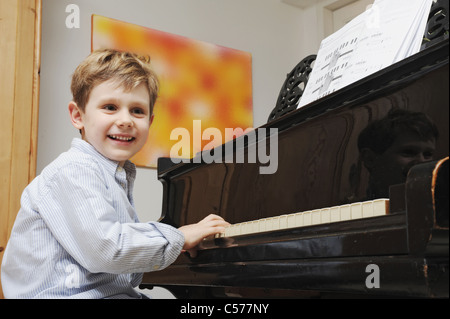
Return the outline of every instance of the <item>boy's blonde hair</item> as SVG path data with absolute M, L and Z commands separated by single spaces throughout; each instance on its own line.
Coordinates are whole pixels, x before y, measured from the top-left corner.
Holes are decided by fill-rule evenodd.
M 147 86 L 150 98 L 150 114 L 153 114 L 153 109 L 158 95 L 159 87 L 159 82 L 157 76 L 150 66 L 150 56 L 141 56 L 136 54 L 109 49 L 103 49 L 92 52 L 76 69 L 72 77 L 71 89 L 73 97 L 73 101 L 77 104 L 80 110 L 84 112 L 91 92 L 94 87 L 101 83 L 112 79 L 117 80 L 120 85 L 123 85 L 126 90 L 130 90 L 143 83 Z

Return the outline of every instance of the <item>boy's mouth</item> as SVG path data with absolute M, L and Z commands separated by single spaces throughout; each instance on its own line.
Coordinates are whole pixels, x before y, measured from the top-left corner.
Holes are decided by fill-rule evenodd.
M 136 137 L 126 136 L 112 135 L 108 135 L 108 139 L 109 138 L 113 140 L 121 141 L 126 142 L 130 142 L 136 139 L 134 138 Z

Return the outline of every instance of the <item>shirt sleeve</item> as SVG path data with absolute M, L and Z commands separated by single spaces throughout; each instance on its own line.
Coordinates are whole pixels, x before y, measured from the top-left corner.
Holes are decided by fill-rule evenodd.
M 145 223 L 135 223 L 127 211 L 119 211 L 114 202 L 116 194 L 108 188 L 101 171 L 93 164 L 72 164 L 62 167 L 48 183 L 47 192 L 39 204 L 39 211 L 53 235 L 59 243 L 78 263 L 92 273 L 105 272 L 115 274 L 145 272 L 162 269 L 173 263 L 179 255 L 184 244 L 184 236 L 179 230 L 168 225 L 155 222 Z

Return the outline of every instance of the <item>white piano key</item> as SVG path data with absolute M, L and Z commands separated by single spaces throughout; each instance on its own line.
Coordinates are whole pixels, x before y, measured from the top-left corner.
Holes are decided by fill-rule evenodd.
M 268 220 L 266 217 L 265 219 L 261 219 L 260 221 L 260 225 L 259 226 L 260 232 L 264 232 L 268 230 L 267 229 Z
M 286 229 L 287 227 L 287 215 L 281 215 L 279 218 L 279 229 Z
M 296 227 L 300 227 L 304 226 L 303 219 L 303 213 L 296 213 L 295 215 L 294 213 L 295 219 L 295 221 Z
M 373 215 L 373 202 L 371 201 L 366 202 L 362 203 L 362 216 L 363 218 L 372 217 Z
M 341 221 L 340 212 L 340 208 L 337 206 L 330 208 L 330 222 L 337 222 Z
M 223 237 L 228 237 L 232 235 L 231 231 L 230 233 L 230 228 L 233 226 L 229 226 L 231 227 L 226 228 L 224 233 L 218 234 L 215 235 L 216 238 Z
M 387 199 L 378 199 L 373 201 L 373 216 L 377 216 L 389 214 L 389 200 Z
M 354 203 L 350 205 L 351 213 L 351 219 L 358 219 L 362 218 L 362 204 L 360 203 Z
M 264 224 L 265 225 L 261 227 L 263 227 L 265 231 L 271 231 L 272 229 L 272 222 L 271 218 L 266 218 L 266 220 L 265 218 L 263 222 Z
M 276 217 L 272 217 L 267 219 L 267 231 L 277 230 L 279 225 L 278 220 Z
M 330 210 L 329 208 L 325 208 L 321 210 L 321 223 L 324 224 L 330 223 L 331 219 L 330 214 Z
M 308 226 L 312 225 L 312 213 L 311 211 L 307 211 L 303 213 L 303 224 L 304 226 Z
M 312 225 L 316 225 L 321 223 L 321 210 L 313 210 L 311 213 L 312 217 L 311 218 L 311 223 Z
M 241 228 L 242 224 L 240 223 L 236 224 L 234 224 L 232 229 L 230 229 L 230 231 L 233 235 L 234 236 L 242 235 L 241 234 Z
M 249 227 L 249 223 L 247 222 L 243 222 L 242 224 L 241 222 L 241 226 L 240 233 L 241 235 L 246 234 L 248 234 L 250 231 Z
M 255 220 L 257 221 L 254 221 L 251 223 L 251 227 L 252 233 L 258 233 L 259 231 L 260 226 L 259 224 L 259 220 Z
M 249 234 L 253 232 L 253 221 L 248 221 L 250 222 L 245 223 L 245 230 L 246 234 Z
M 293 228 L 298 227 L 296 221 L 296 214 L 290 214 L 292 215 L 288 215 L 287 220 L 287 227 L 289 228 Z
M 267 218 L 265 222 L 266 231 L 270 231 L 273 230 L 273 219 L 271 218 Z
M 349 206 L 348 204 L 346 205 L 340 206 L 340 221 L 350 220 L 351 218 L 350 204 Z

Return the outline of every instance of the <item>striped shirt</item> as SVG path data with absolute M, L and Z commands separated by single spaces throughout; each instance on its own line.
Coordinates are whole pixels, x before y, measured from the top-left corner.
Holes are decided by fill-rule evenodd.
M 99 153 L 88 143 L 80 139 L 74 139 L 71 148 L 46 167 L 27 187 L 22 194 L 21 207 L 16 219 L 4 256 L 1 271 L 1 280 L 5 298 L 139 298 L 144 297 L 133 289 L 142 281 L 142 273 L 162 269 L 173 263 L 180 253 L 184 242 L 183 234 L 175 228 L 158 222 L 140 223 L 134 207 L 132 192 L 136 171 L 134 164 L 127 161 L 122 169 L 117 163 L 106 158 Z

